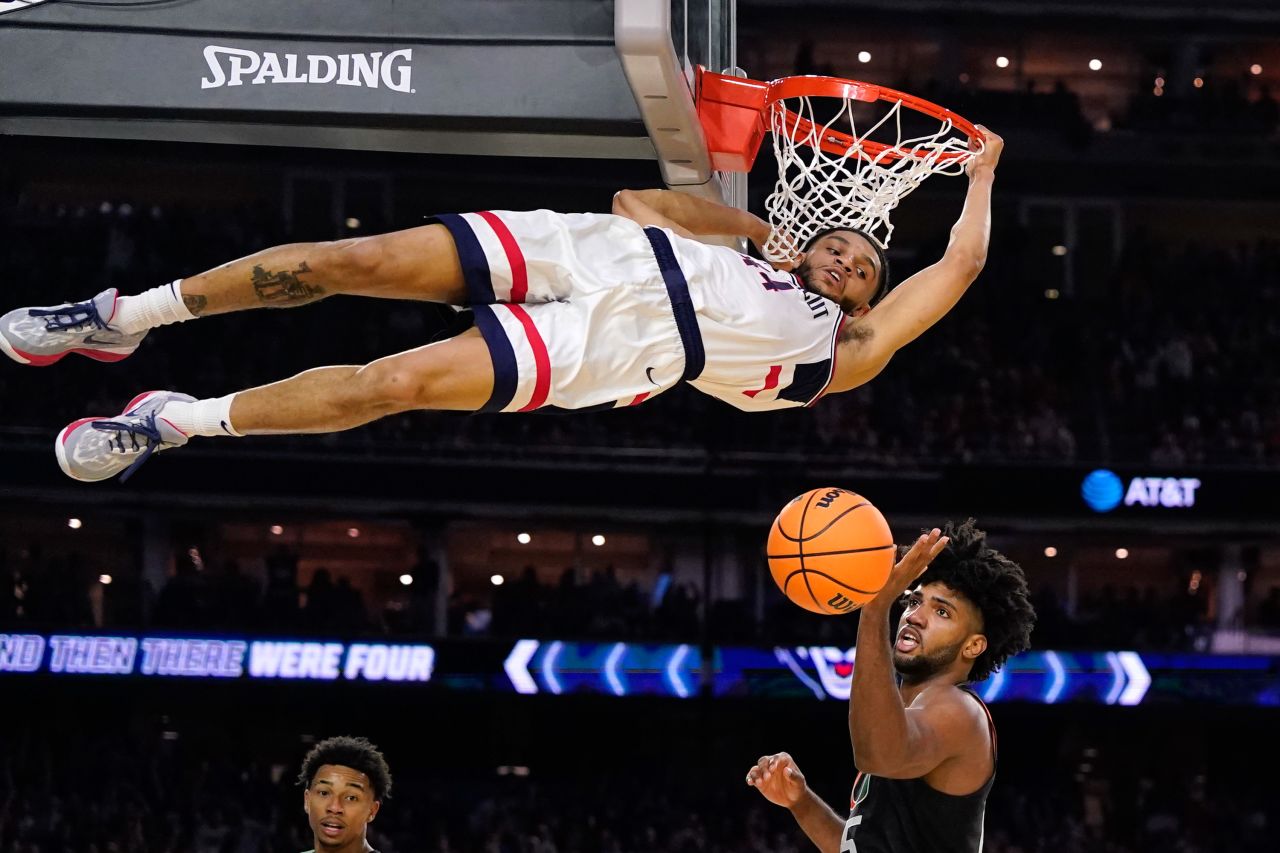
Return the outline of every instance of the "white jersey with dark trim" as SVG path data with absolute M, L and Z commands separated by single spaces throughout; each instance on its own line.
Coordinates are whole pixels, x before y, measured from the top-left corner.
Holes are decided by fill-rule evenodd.
M 804 289 L 796 275 L 774 270 L 769 264 L 724 247 L 710 246 L 672 234 L 671 243 L 688 284 L 706 355 L 705 368 L 691 383 L 697 389 L 745 411 L 764 411 L 809 406 L 822 396 L 834 375 L 837 335 L 844 316 L 836 303 Z

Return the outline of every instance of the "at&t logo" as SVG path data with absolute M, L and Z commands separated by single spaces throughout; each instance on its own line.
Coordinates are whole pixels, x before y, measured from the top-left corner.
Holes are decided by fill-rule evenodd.
M 1088 474 L 1082 483 L 1081 494 L 1086 504 L 1097 513 L 1111 512 L 1123 502 L 1125 506 L 1159 507 L 1166 508 L 1189 508 L 1195 505 L 1196 496 L 1201 484 L 1200 479 L 1185 477 L 1133 477 L 1126 486 L 1118 474 L 1106 469 L 1098 469 Z

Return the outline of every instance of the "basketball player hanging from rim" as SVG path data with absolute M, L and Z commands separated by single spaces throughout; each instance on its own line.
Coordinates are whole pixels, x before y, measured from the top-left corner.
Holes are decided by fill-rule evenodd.
M 797 764 L 787 752 L 760 757 L 745 779 L 771 802 L 788 808 L 805 834 L 823 853 L 979 853 L 982 846 L 985 805 L 996 771 L 996 732 L 988 710 L 969 684 L 984 681 L 1010 657 L 1028 647 L 1035 618 L 1022 568 L 988 546 L 985 534 L 970 521 L 921 535 L 894 568 L 881 592 L 861 609 L 847 723 L 857 769 L 848 818 L 841 817 L 809 789 Z M 889 626 L 891 608 L 901 598 L 904 609 L 893 634 Z
M 73 352 L 103 361 L 123 360 L 153 327 L 254 308 L 293 308 L 336 294 L 432 301 L 473 308 L 476 326 L 450 339 L 360 365 L 321 366 L 281 381 L 205 400 L 167 390 L 140 393 L 117 416 L 86 416 L 64 427 L 54 442 L 62 471 L 80 481 L 100 481 L 124 472 L 126 478 L 155 452 L 185 445 L 192 437 L 336 432 L 410 410 L 515 411 L 595 409 L 636 405 L 683 382 L 746 411 L 763 411 L 813 404 L 821 395 L 854 389 L 876 376 L 897 351 L 950 311 L 982 269 L 988 246 L 991 190 L 1003 143 L 998 136 L 969 124 L 969 138 L 948 140 L 923 156 L 924 146 L 874 159 L 845 151 L 839 159 L 873 172 L 891 160 L 912 166 L 915 183 L 932 171 L 968 172 L 968 193 L 943 258 L 892 289 L 883 245 L 863 226 L 869 210 L 859 202 L 834 210 L 823 206 L 821 219 L 769 223 L 744 211 L 668 190 L 622 191 L 615 196 L 612 215 L 492 212 L 439 216 L 430 224 L 384 235 L 278 246 L 131 297 L 108 290 L 85 302 L 12 310 L 0 318 L 0 349 L 22 364 L 48 365 Z M 749 239 L 775 260 L 773 265 L 691 237 L 732 234 Z M 872 213 L 887 227 L 887 210 L 915 184 L 889 192 Z

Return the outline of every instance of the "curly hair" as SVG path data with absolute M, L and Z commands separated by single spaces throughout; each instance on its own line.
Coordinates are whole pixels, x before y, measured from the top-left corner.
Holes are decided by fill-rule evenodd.
M 971 518 L 957 526 L 949 521 L 942 532 L 950 541 L 916 583 L 922 585 L 939 582 L 962 595 L 976 606 L 981 614 L 983 630 L 988 642 L 987 649 L 974 661 L 970 674 L 970 681 L 980 682 L 999 669 L 1010 656 L 1029 648 L 1030 636 L 1036 617 L 1025 576 L 1020 566 L 987 544 L 985 531 L 978 529 Z
M 368 777 L 373 787 L 374 799 L 380 801 L 390 797 L 392 779 L 387 762 L 376 746 L 364 737 L 337 736 L 318 742 L 304 758 L 297 784 L 309 789 L 319 768 L 325 765 L 339 765 L 360 771 Z

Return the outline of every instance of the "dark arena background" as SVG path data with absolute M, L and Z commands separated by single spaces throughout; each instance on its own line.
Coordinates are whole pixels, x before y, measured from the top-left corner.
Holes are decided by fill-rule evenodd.
M 855 775 L 845 718 L 857 617 L 816 617 L 783 599 L 765 568 L 764 535 L 782 504 L 811 487 L 845 486 L 876 502 L 903 543 L 923 527 L 972 516 L 1027 573 L 1039 616 L 1031 648 L 979 687 L 999 726 L 1000 765 L 986 815 L 986 850 L 996 853 L 1275 852 L 1280 815 L 1280 327 L 1280 7 L 1268 0 L 1110 0 L 689 1 L 511 0 L 404 2 L 0 2 L 0 287 L 5 309 L 79 299 L 110 286 L 132 294 L 278 243 L 335 239 L 415 226 L 435 212 L 512 209 L 607 212 L 617 189 L 673 186 L 734 199 L 760 214 L 775 174 L 767 143 L 749 179 L 712 176 L 699 145 L 650 135 L 659 98 L 636 95 L 645 68 L 619 22 L 624 14 L 668 12 L 659 46 L 678 66 L 742 67 L 755 79 L 820 73 L 876 81 L 935 100 L 1004 135 L 988 264 L 959 306 L 865 387 L 807 409 L 747 415 L 681 387 L 637 408 L 572 416 L 410 414 L 337 435 L 205 441 L 152 461 L 127 483 L 76 484 L 58 472 L 51 442 L 69 420 L 118 408 L 141 388 L 217 396 L 323 364 L 360 364 L 453 333 L 454 312 L 428 304 L 337 297 L 290 312 L 249 312 L 156 331 L 121 365 L 72 358 L 47 369 L 0 363 L 0 853 L 259 853 L 312 847 L 296 778 L 303 754 L 334 734 L 366 735 L 386 753 L 396 784 L 369 836 L 379 852 L 776 853 L 813 849 L 790 817 L 742 781 L 759 755 L 790 751 L 816 791 L 842 813 Z M 935 176 L 897 209 L 890 258 L 898 281 L 941 256 L 965 181 Z M 343 87 L 314 76 L 286 86 L 287 55 L 362 56 L 379 60 Z

